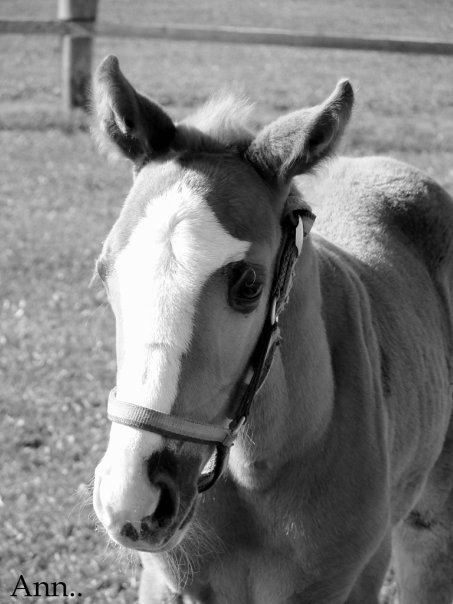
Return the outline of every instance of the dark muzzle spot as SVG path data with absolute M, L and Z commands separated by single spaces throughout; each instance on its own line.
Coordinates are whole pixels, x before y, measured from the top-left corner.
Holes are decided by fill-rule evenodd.
M 164 481 L 158 484 L 161 490 L 158 504 L 154 513 L 143 518 L 140 525 L 140 539 L 145 540 L 151 539 L 159 529 L 164 529 L 172 524 L 177 514 L 178 498 L 175 490 L 168 486 Z
M 409 514 L 406 521 L 412 528 L 420 530 L 421 529 L 430 529 L 437 523 L 434 519 L 427 514 L 423 514 L 416 510 L 412 510 Z
M 176 491 L 164 482 L 159 484 L 161 489 L 161 493 L 158 505 L 154 514 L 155 521 L 157 521 L 159 528 L 163 528 L 169 525 L 177 513 L 177 498 Z
M 134 542 L 138 541 L 139 537 L 139 535 L 137 531 L 132 524 L 133 523 L 127 522 L 122 528 L 120 534 L 120 535 L 129 539 Z
M 163 474 L 175 479 L 177 475 L 178 461 L 175 454 L 171 451 L 165 448 L 163 451 L 158 451 L 152 454 L 147 463 L 147 471 L 149 480 L 153 484 L 157 482 L 159 478 Z

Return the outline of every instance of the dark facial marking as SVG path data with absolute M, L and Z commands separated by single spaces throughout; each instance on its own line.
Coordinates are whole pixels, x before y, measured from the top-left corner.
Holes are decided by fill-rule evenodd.
M 422 514 L 420 511 L 415 510 L 411 511 L 406 519 L 406 521 L 412 528 L 420 530 L 426 529 L 430 529 L 436 524 L 436 520 L 427 514 Z
M 242 241 L 261 242 L 269 242 L 272 231 L 272 225 L 275 219 L 272 209 L 275 193 L 240 156 L 232 153 L 226 153 L 222 155 L 198 154 L 191 153 L 179 158 L 180 165 L 186 170 L 185 179 L 195 192 L 200 192 L 222 226 L 230 235 Z
M 120 535 L 125 537 L 135 542 L 139 540 L 139 536 L 137 531 L 130 522 L 127 522 L 122 528 L 120 534 Z

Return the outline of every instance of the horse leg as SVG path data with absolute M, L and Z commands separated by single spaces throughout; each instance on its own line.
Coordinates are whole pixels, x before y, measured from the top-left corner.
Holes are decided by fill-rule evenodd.
M 453 438 L 445 446 L 443 452 L 432 471 L 420 498 L 414 508 L 405 519 L 398 524 L 393 533 L 393 549 L 400 604 L 451 604 L 453 600 Z

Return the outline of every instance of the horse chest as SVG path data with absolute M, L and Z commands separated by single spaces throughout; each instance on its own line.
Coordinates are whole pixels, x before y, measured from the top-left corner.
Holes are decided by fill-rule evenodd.
M 187 594 L 202 601 L 212 601 L 207 595 L 219 602 L 227 601 L 239 604 L 273 604 L 291 601 L 303 587 L 300 568 L 290 559 L 282 554 L 270 548 L 259 551 L 252 551 L 244 545 L 230 554 L 226 554 L 214 560 L 194 577 L 194 581 L 188 589 Z

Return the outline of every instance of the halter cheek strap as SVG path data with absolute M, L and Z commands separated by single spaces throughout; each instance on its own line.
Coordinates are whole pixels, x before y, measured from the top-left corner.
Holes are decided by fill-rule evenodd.
M 108 416 L 111 421 L 138 429 L 153 432 L 168 438 L 216 446 L 217 450 L 214 468 L 208 480 L 201 478 L 198 487 L 201 492 L 213 486 L 226 468 L 230 448 L 248 417 L 253 399 L 267 377 L 280 338 L 278 322 L 279 315 L 286 304 L 292 284 L 294 268 L 298 257 L 301 253 L 304 238 L 309 234 L 316 216 L 306 209 L 296 209 L 287 214 L 282 224 L 282 239 L 276 265 L 276 271 L 270 297 L 269 308 L 261 333 L 243 377 L 236 390 L 234 398 L 239 399 L 235 418 L 226 422 L 224 426 L 201 423 L 181 417 L 164 413 L 128 402 L 120 401 L 116 398 L 116 388 L 110 392 L 108 403 Z

